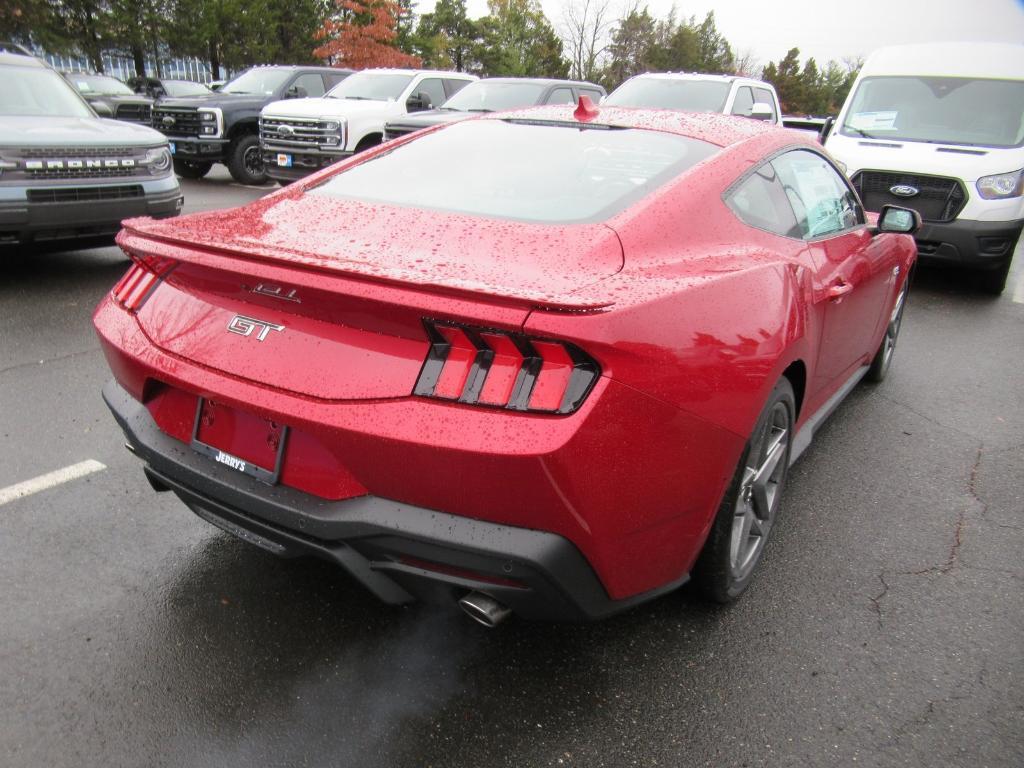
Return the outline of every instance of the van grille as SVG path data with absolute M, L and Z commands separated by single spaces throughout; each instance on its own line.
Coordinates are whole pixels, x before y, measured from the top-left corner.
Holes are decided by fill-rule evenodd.
M 877 212 L 885 205 L 895 205 L 916 210 L 925 221 L 946 222 L 954 220 L 966 203 L 967 195 L 961 183 L 957 179 L 906 173 L 873 171 L 869 170 L 856 173 L 851 180 L 867 210 Z M 917 194 L 909 197 L 895 195 L 890 190 L 897 186 L 908 186 L 918 190 Z

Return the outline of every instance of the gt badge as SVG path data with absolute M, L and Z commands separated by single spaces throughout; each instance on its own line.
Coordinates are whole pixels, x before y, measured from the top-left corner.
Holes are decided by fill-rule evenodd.
M 278 331 L 283 331 L 285 326 L 271 323 L 242 315 L 236 315 L 228 322 L 227 331 L 247 337 L 256 332 L 257 341 L 263 342 L 271 330 Z

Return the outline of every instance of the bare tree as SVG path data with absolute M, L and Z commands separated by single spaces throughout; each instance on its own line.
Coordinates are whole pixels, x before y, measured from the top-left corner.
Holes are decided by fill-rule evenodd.
M 748 48 L 741 52 L 737 52 L 734 58 L 733 70 L 733 74 L 743 77 L 760 78 L 763 67 L 752 49 Z
M 615 22 L 614 14 L 611 10 L 611 0 L 569 0 L 563 9 L 563 34 L 570 62 L 570 77 L 581 80 L 596 81 L 599 77 L 604 55 L 608 46 L 611 30 Z

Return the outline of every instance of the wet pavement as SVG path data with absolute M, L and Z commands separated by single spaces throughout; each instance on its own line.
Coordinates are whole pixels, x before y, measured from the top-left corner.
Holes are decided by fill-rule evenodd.
M 708 606 L 688 589 L 595 625 L 545 625 L 513 620 L 489 632 L 444 606 L 384 607 L 326 563 L 276 559 L 201 522 L 170 494 L 153 494 L 98 394 L 109 372 L 89 322 L 91 309 L 127 267 L 115 248 L 56 253 L 0 269 L 0 489 L 88 459 L 104 463 L 104 470 L 0 506 L 0 765 L 5 766 L 746 766 L 1024 766 L 1024 263 L 1020 253 L 1005 296 L 995 300 L 975 292 L 961 274 L 922 270 L 912 292 L 892 373 L 880 387 L 860 386 L 839 409 L 791 473 L 781 518 L 757 578 L 743 600 L 727 608 Z M 239 204 L 266 191 L 235 186 L 219 167 L 208 181 L 184 183 L 188 211 Z

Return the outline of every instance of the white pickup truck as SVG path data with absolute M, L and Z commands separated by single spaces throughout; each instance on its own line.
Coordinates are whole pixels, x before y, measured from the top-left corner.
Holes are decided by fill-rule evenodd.
M 478 78 L 464 73 L 430 70 L 396 69 L 372 69 L 354 73 L 320 98 L 291 99 L 270 103 L 262 109 L 260 117 L 260 145 L 267 176 L 280 182 L 292 181 L 381 142 L 385 123 L 401 116 L 439 106 L 463 87 Z
M 608 106 L 671 109 L 696 112 L 713 112 L 738 115 L 782 125 L 781 111 L 775 89 L 770 83 L 736 76 L 670 72 L 640 74 L 625 81 L 601 103 Z

